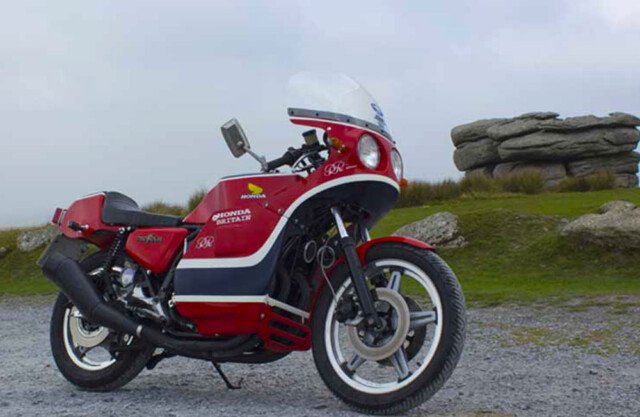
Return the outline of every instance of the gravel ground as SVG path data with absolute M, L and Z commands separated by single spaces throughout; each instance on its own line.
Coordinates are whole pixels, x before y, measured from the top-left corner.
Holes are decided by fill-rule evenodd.
M 437 395 L 411 414 L 417 416 L 639 416 L 640 409 L 640 298 L 617 298 L 604 300 L 577 300 L 555 307 L 540 305 L 470 309 L 467 345 L 462 360 L 452 378 Z M 0 416 L 199 416 L 350 416 L 358 415 L 333 397 L 317 375 L 310 352 L 293 354 L 279 362 L 266 365 L 224 365 L 225 370 L 233 381 L 243 378 L 243 390 L 228 391 L 209 364 L 195 360 L 173 359 L 162 363 L 153 371 L 145 371 L 123 389 L 110 393 L 92 393 L 79 391 L 66 382 L 58 372 L 49 351 L 48 332 L 51 298 L 5 298 L 0 300 Z

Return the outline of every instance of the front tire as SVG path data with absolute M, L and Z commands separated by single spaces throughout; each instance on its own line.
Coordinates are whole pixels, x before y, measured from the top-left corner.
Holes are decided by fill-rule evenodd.
M 55 302 L 52 314 L 50 328 L 50 344 L 55 363 L 62 374 L 67 380 L 81 389 L 93 391 L 110 391 L 121 387 L 137 376 L 143 369 L 153 353 L 154 349 L 129 335 L 118 334 L 109 329 L 92 325 L 81 318 L 77 310 L 64 294 L 60 293 Z M 104 263 L 106 254 L 98 253 L 82 260 L 81 265 L 85 272 L 97 271 Z M 130 349 L 113 353 L 109 352 L 109 345 L 114 343 L 127 345 Z M 90 348 L 86 347 L 96 345 Z
M 443 260 L 433 252 L 398 243 L 382 243 L 371 248 L 367 253 L 365 271 L 371 287 L 387 287 L 375 290 L 381 297 L 377 304 L 383 304 L 382 311 L 391 311 L 388 323 L 396 323 L 396 329 L 400 329 L 403 318 L 410 317 L 411 326 L 402 346 L 394 352 L 397 345 L 389 342 L 389 351 L 385 352 L 385 340 L 393 340 L 397 336 L 379 337 L 379 346 L 367 337 L 361 327 L 357 332 L 353 327 L 354 320 L 340 324 L 336 318 L 337 303 L 329 285 L 323 289 L 313 315 L 313 354 L 317 369 L 328 388 L 343 401 L 363 412 L 374 414 L 397 414 L 416 407 L 434 395 L 443 385 L 455 369 L 463 349 L 465 334 L 465 310 L 463 293 L 455 275 Z M 351 280 L 347 266 L 341 265 L 332 273 L 331 282 L 338 301 L 350 296 Z M 406 308 L 396 298 L 389 296 L 389 289 L 396 291 L 406 300 Z M 422 299 L 418 293 L 422 286 L 427 296 Z M 363 335 L 362 341 L 353 338 L 358 334 Z M 410 278 L 414 278 L 418 285 L 411 282 Z M 366 339 L 371 346 L 363 345 Z M 343 329 L 348 337 L 342 336 Z

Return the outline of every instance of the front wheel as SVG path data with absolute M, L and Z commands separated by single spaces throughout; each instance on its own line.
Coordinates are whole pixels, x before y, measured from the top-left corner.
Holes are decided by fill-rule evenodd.
M 376 414 L 396 414 L 414 408 L 434 395 L 451 375 L 461 355 L 465 334 L 465 311 L 463 294 L 455 275 L 443 260 L 431 251 L 418 249 L 405 244 L 383 243 L 372 248 L 367 252 L 365 272 L 370 287 L 376 296 L 375 307 L 384 324 L 382 329 L 373 329 L 365 323 L 357 303 L 348 268 L 341 266 L 331 276 L 331 287 L 325 286 L 316 306 L 313 318 L 313 355 L 318 370 L 323 380 L 333 393 L 347 403 L 364 412 Z

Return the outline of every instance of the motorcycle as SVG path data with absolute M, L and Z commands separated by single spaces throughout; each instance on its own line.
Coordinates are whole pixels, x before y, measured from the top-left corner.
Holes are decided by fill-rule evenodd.
M 455 369 L 463 348 L 465 333 L 464 296 L 455 275 L 429 244 L 405 237 L 391 236 L 372 239 L 368 231 L 394 206 L 404 181 L 402 159 L 378 104 L 365 89 L 347 76 L 305 73 L 294 76 L 289 85 L 294 104 L 287 109 L 291 123 L 307 128 L 302 146 L 289 148 L 282 157 L 269 161 L 254 152 L 238 120 L 232 119 L 221 127 L 222 135 L 235 158 L 248 153 L 260 163 L 262 172 L 222 178 L 186 218 L 143 212 L 134 200 L 118 192 L 101 192 L 78 199 L 66 209 L 56 208 L 52 221 L 62 231 L 37 261 L 45 276 L 61 288 L 51 317 L 50 342 L 56 365 L 66 379 L 83 390 L 110 391 L 125 385 L 145 368 L 150 369 L 169 357 L 180 356 L 212 362 L 229 388 L 236 388 L 221 370 L 222 363 L 266 363 L 282 359 L 291 352 L 312 350 L 316 368 L 329 389 L 339 398 L 362 412 L 380 414 L 400 413 L 421 404 L 439 390 Z

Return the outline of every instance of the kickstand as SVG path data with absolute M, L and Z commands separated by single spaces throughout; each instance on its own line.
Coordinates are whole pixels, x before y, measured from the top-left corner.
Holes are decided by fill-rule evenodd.
M 232 390 L 236 390 L 241 388 L 242 379 L 241 378 L 238 384 L 239 385 L 233 385 L 229 380 L 222 370 L 221 366 L 216 362 L 211 361 L 214 367 L 218 373 L 225 383 L 228 389 Z

